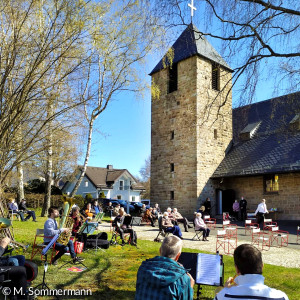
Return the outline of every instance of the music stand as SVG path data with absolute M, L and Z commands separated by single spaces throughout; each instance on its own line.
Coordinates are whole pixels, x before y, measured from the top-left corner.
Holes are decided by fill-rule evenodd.
M 88 235 L 89 234 L 93 234 L 95 230 L 96 230 L 98 226 L 98 222 L 86 222 L 83 226 L 82 231 L 81 229 L 81 233 L 84 233 Z M 104 252 L 106 252 L 100 247 L 98 247 L 98 236 L 97 234 L 96 241 L 96 245 L 94 249 L 95 249 L 96 252 L 99 249 Z
M 224 268 L 223 257 L 217 253 L 216 255 L 214 254 L 194 253 L 182 252 L 178 260 L 178 262 L 182 264 L 186 269 L 190 269 L 189 273 L 195 280 L 195 284 L 198 284 L 197 295 L 197 300 L 198 300 L 201 294 L 202 287 L 200 285 L 223 286 L 224 280 Z
M 45 260 L 44 265 L 43 279 L 42 283 L 33 288 L 35 289 L 33 290 L 39 289 L 37 288 L 41 287 L 41 289 L 46 289 L 50 291 L 52 290 L 48 287 L 48 286 L 45 281 L 46 277 L 46 273 L 48 268 L 47 255 L 47 253 L 49 250 L 54 244 L 58 238 L 59 236 L 59 234 L 56 234 L 52 239 L 48 245 L 42 250 L 42 255 L 43 255 Z M 55 297 L 57 299 L 59 299 L 56 294 Z

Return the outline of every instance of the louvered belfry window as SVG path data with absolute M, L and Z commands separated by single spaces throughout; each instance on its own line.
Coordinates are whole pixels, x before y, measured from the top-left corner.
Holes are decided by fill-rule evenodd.
M 220 70 L 219 66 L 215 63 L 212 63 L 212 89 L 217 90 L 219 91 L 220 89 L 220 83 L 219 85 L 220 77 Z
M 168 93 L 171 93 L 177 90 L 178 86 L 178 72 L 177 63 L 173 63 L 171 67 L 169 67 L 169 71 L 168 86 Z

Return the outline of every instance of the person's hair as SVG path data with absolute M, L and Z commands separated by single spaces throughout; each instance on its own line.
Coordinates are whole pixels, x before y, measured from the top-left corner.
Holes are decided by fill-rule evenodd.
M 48 210 L 48 217 L 50 217 L 52 213 L 56 210 L 58 210 L 58 207 L 56 206 L 51 206 Z
M 11 202 L 15 201 L 15 198 L 11 197 L 7 199 Z
M 177 208 L 173 208 L 173 211 L 177 211 Z
M 263 265 L 261 252 L 255 247 L 249 244 L 242 244 L 235 249 L 234 254 L 234 261 L 236 266 L 242 275 L 247 274 L 262 274 Z
M 71 214 L 72 214 L 73 216 L 74 212 L 79 211 L 79 207 L 76 206 L 72 208 Z
M 169 215 L 168 212 L 164 212 L 163 216 L 168 216 Z
M 124 208 L 122 206 L 119 210 L 119 214 L 121 215 L 122 213 L 122 216 L 125 212 Z
M 167 210 L 167 212 L 172 211 L 171 207 L 168 207 Z
M 265 202 L 265 199 L 262 199 L 262 202 Z
M 163 241 L 161 247 L 161 256 L 170 258 L 171 259 L 175 259 L 179 252 L 180 254 L 182 247 L 182 240 L 176 236 L 167 236 Z
M 202 215 L 199 211 L 197 214 L 196 212 L 196 217 L 201 217 Z

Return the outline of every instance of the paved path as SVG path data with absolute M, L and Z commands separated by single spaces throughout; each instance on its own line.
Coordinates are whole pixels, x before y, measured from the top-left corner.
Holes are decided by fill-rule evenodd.
M 269 251 L 262 251 L 264 263 L 287 267 L 300 268 L 300 244 L 296 244 L 296 235 L 290 233 L 289 240 L 289 246 L 280 248 L 276 247 L 271 247 Z M 196 240 L 192 240 L 195 234 L 193 229 L 190 229 L 189 232 L 184 232 L 182 229 L 184 238 L 183 243 L 184 247 L 194 249 L 198 249 L 203 251 L 214 252 L 216 251 L 216 235 L 217 229 L 221 229 L 221 225 L 217 223 L 217 228 L 211 230 L 211 234 L 208 242 L 200 241 Z M 153 241 L 156 237 L 158 233 L 158 228 L 147 225 L 142 225 L 140 226 L 133 226 L 134 229 L 137 233 L 138 239 L 149 240 Z M 250 236 L 245 236 L 244 227 L 238 226 L 238 245 L 251 242 Z M 110 224 L 103 222 L 99 227 L 99 231 L 110 231 Z

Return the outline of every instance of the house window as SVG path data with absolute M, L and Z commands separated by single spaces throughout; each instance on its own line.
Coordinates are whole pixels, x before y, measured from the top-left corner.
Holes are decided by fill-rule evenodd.
M 85 181 L 85 187 L 88 187 L 88 181 Z
M 119 190 L 124 190 L 124 182 L 125 181 L 121 180 L 119 182 Z
M 177 67 L 177 63 L 173 63 L 171 67 L 169 67 L 169 71 L 168 86 L 168 93 L 171 93 L 177 90 L 178 82 L 178 76 Z
M 122 199 L 121 195 L 117 195 L 117 200 L 121 200 Z
M 174 200 L 174 191 L 170 191 L 170 200 Z
M 214 139 L 217 139 L 218 135 L 217 134 L 217 129 L 214 129 Z
M 173 172 L 174 172 L 174 163 L 171 163 L 170 166 L 170 171 Z
M 135 196 L 132 196 L 132 201 L 135 202 L 136 200 L 135 201 Z
M 175 135 L 174 131 L 175 130 L 171 131 L 171 140 L 175 139 L 174 138 L 174 134 Z
M 212 89 L 217 90 L 219 91 L 220 89 L 220 83 L 219 85 L 220 77 L 220 70 L 219 66 L 215 63 L 212 63 Z
M 278 175 L 274 174 L 276 175 L 265 175 L 264 178 L 264 192 L 267 193 L 277 193 L 279 190 L 279 184 Z

